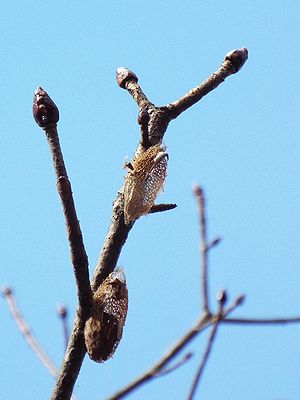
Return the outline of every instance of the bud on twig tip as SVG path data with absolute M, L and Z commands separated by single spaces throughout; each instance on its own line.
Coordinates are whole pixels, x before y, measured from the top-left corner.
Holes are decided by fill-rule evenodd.
M 228 299 L 227 293 L 225 289 L 223 289 L 218 293 L 217 298 L 217 300 L 222 307 L 225 305 Z
M 247 48 L 244 48 L 243 46 L 243 48 L 235 50 L 233 50 L 226 54 L 225 59 L 225 61 L 230 61 L 234 70 L 234 73 L 238 72 L 242 67 L 248 58 L 248 52 Z
M 11 295 L 12 293 L 12 289 L 9 287 L 4 287 L 0 289 L 2 290 L 1 291 L 4 297 L 7 296 Z
M 243 294 L 242 294 L 238 296 L 236 300 L 236 305 L 240 305 L 244 303 L 246 296 Z
M 195 195 L 195 196 L 200 197 L 204 196 L 203 195 L 203 190 L 200 185 L 196 184 L 193 184 L 193 191 Z
M 116 78 L 117 82 L 120 87 L 125 89 L 125 85 L 127 81 L 139 82 L 138 81 L 138 77 L 131 71 L 125 67 L 119 67 L 116 71 Z
M 62 318 L 66 318 L 68 313 L 67 309 L 64 305 L 60 305 L 62 306 L 59 306 L 57 311 L 58 315 Z
M 44 128 L 50 125 L 55 124 L 59 121 L 59 111 L 57 107 L 46 91 L 39 87 L 34 91 L 33 104 L 33 116 L 36 122 L 40 127 Z

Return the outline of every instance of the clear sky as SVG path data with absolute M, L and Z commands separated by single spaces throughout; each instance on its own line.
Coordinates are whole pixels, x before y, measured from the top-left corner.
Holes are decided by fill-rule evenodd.
M 129 293 L 129 312 L 122 340 L 113 359 L 100 366 L 86 358 L 76 385 L 76 394 L 79 400 L 104 399 L 147 369 L 194 323 L 200 312 L 200 262 L 197 211 L 191 188 L 194 181 L 206 188 L 209 237 L 221 236 L 224 240 L 210 255 L 210 294 L 212 302 L 220 288 L 227 288 L 231 301 L 240 293 L 247 294 L 246 302 L 234 315 L 252 317 L 291 316 L 300 315 L 300 210 L 299 67 L 300 1 L 169 1 L 20 1 L 3 2 L 0 7 L 1 89 L 1 163 L 0 230 L 1 253 L 0 284 L 13 286 L 20 307 L 35 335 L 56 364 L 60 365 L 63 353 L 63 339 L 56 309 L 59 304 L 65 303 L 73 318 L 76 305 L 76 291 L 65 232 L 65 226 L 46 139 L 31 116 L 32 95 L 39 84 L 49 93 L 60 109 L 59 135 L 71 182 L 92 273 L 110 220 L 112 202 L 123 182 L 125 157 L 133 155 L 139 136 L 136 105 L 128 94 L 115 84 L 115 69 L 124 65 L 137 73 L 141 85 L 152 102 L 163 105 L 176 99 L 215 71 L 229 50 L 246 46 L 249 50 L 249 60 L 239 73 L 228 78 L 224 84 L 172 123 L 165 138 L 170 158 L 166 186 L 160 201 L 178 203 L 178 209 L 169 212 L 141 218 L 134 227 L 118 263 L 126 269 Z M 209 399 L 298 399 L 300 391 L 300 325 L 276 327 L 222 326 L 196 398 Z M 49 399 L 54 382 L 24 341 L 10 316 L 5 302 L 1 298 L 0 396 L 6 400 Z M 131 395 L 130 399 L 157 400 L 186 398 L 207 339 L 204 333 L 186 349 L 196 354 L 189 362 L 172 374 L 160 378 Z

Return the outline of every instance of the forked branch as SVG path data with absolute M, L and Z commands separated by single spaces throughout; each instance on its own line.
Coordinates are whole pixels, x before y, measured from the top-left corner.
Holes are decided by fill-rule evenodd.
M 66 400 L 70 397 L 86 351 L 84 345 L 83 334 L 84 324 L 90 310 L 92 291 L 96 291 L 103 281 L 115 268 L 123 246 L 135 221 L 125 225 L 124 218 L 124 202 L 123 187 L 119 192 L 114 204 L 112 214 L 112 220 L 90 285 L 89 281 L 87 256 L 85 252 L 80 228 L 76 213 L 70 183 L 65 168 L 59 144 L 56 124 L 59 116 L 57 108 L 45 91 L 38 87 L 35 94 L 33 111 L 37 123 L 45 130 L 52 154 L 57 180 L 58 190 L 60 194 L 67 223 L 67 228 L 78 292 L 79 304 L 79 316 L 75 322 L 66 353 L 64 362 L 60 371 L 57 383 L 52 396 L 52 400 Z M 219 85 L 228 76 L 238 71 L 247 59 L 247 50 L 243 48 L 227 54 L 219 70 L 215 73 L 202 84 L 193 89 L 179 100 L 162 107 L 157 107 L 149 101 L 139 85 L 137 76 L 126 68 L 118 68 L 117 73 L 117 81 L 119 85 L 130 93 L 140 109 L 139 122 L 141 129 L 141 137 L 140 144 L 137 149 L 137 153 L 145 150 L 154 145 L 161 143 L 169 123 L 173 119 Z M 164 211 L 158 207 L 151 212 Z

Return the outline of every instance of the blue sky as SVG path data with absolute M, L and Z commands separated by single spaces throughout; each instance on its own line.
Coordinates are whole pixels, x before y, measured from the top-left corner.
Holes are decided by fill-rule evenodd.
M 41 84 L 60 108 L 59 134 L 70 178 L 92 273 L 110 220 L 112 202 L 122 184 L 125 172 L 122 168 L 126 156 L 132 156 L 139 138 L 136 106 L 130 96 L 115 84 L 115 69 L 124 65 L 136 73 L 145 92 L 155 104 L 162 105 L 176 99 L 216 70 L 229 50 L 246 46 L 249 51 L 249 60 L 239 73 L 228 78 L 223 85 L 170 124 L 165 140 L 170 158 L 167 181 L 161 201 L 178 203 L 178 209 L 169 212 L 141 218 L 132 231 L 118 263 L 126 269 L 129 293 L 129 310 L 123 338 L 113 359 L 100 366 L 86 358 L 76 385 L 77 399 L 103 399 L 150 367 L 196 320 L 200 312 L 200 262 L 197 211 L 191 188 L 194 181 L 203 185 L 206 194 L 210 238 L 220 235 L 224 240 L 210 255 L 210 293 L 212 302 L 220 288 L 227 288 L 232 301 L 238 293 L 246 293 L 246 302 L 235 314 L 241 316 L 294 316 L 300 314 L 300 214 L 299 63 L 300 5 L 299 1 L 214 1 L 84 2 L 72 1 L 34 2 L 30 0 L 5 2 L 0 6 L 1 80 L 1 105 L 2 193 L 0 199 L 1 285 L 10 285 L 14 288 L 19 305 L 34 333 L 56 364 L 60 365 L 63 353 L 63 339 L 55 307 L 65 302 L 73 317 L 76 305 L 76 292 L 65 232 L 64 222 L 47 144 L 42 132 L 33 121 L 31 110 L 33 91 Z M 298 399 L 300 390 L 299 343 L 300 326 L 256 327 L 222 326 L 197 396 L 207 399 Z M 52 391 L 53 381 L 25 343 L 10 316 L 5 301 L 0 301 L 1 334 L 0 364 L 1 378 L 1 398 L 6 399 L 47 399 Z M 207 334 L 203 334 L 188 347 L 196 356 L 175 372 L 146 385 L 128 398 L 152 400 L 185 398 L 206 343 Z

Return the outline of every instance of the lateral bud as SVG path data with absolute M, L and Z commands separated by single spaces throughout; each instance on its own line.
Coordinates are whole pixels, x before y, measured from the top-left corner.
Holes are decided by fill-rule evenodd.
M 36 122 L 40 127 L 44 128 L 49 125 L 56 124 L 59 120 L 59 111 L 57 107 L 46 91 L 39 87 L 34 91 L 33 104 L 33 116 Z
M 125 67 L 118 67 L 116 71 L 116 79 L 119 86 L 124 89 L 126 88 L 125 86 L 126 82 L 131 81 L 138 83 L 138 77 L 131 71 Z

